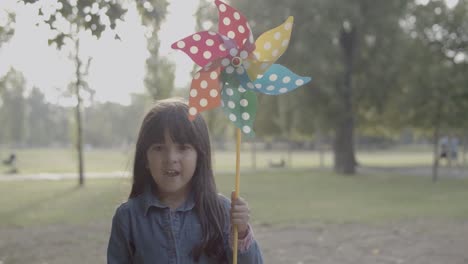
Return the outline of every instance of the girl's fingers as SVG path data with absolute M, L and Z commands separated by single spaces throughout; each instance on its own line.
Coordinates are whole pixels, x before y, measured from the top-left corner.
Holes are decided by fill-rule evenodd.
M 246 213 L 235 213 L 231 214 L 231 217 L 232 221 L 237 220 L 244 221 L 248 222 L 250 218 L 250 214 Z

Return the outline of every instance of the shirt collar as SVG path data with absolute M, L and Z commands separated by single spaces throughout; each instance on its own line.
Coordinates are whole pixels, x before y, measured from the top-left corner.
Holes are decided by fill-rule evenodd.
M 152 193 L 151 188 L 147 187 L 149 188 L 145 188 L 145 191 L 143 195 L 144 200 L 143 198 L 144 204 L 143 202 L 145 216 L 147 215 L 150 208 L 152 207 L 161 208 L 159 209 L 169 208 L 168 206 L 161 202 L 157 196 Z M 195 204 L 195 201 L 193 193 L 191 192 L 185 202 L 174 211 L 188 211 L 193 209 Z

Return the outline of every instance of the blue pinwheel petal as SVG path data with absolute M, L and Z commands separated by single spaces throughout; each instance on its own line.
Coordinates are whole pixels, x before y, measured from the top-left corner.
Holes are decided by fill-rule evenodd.
M 259 78 L 253 82 L 250 82 L 248 76 L 240 75 L 239 74 L 238 78 L 242 86 L 247 89 L 255 90 L 255 91 L 270 95 L 277 95 L 286 93 L 291 91 L 311 81 L 311 77 L 306 77 L 300 76 L 294 73 L 287 68 L 281 65 L 277 64 L 273 64 L 264 75 Z

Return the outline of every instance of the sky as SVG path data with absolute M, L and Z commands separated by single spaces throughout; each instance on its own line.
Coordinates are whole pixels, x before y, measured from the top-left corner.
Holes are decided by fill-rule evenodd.
M 95 100 L 102 102 L 109 101 L 125 104 L 130 103 L 130 93 L 144 93 L 145 60 L 149 55 L 146 48 L 145 30 L 141 25 L 136 8 L 132 5 L 127 13 L 125 22 L 120 25 L 120 30 L 122 41 L 116 41 L 111 34 L 106 34 L 98 41 L 85 34 L 81 38 L 81 54 L 92 56 L 92 60 L 87 80 L 92 89 L 96 91 Z M 15 36 L 0 49 L 0 78 L 12 67 L 22 72 L 26 79 L 28 88 L 35 86 L 40 88 L 45 94 L 49 102 L 66 105 L 74 103 L 72 99 L 63 96 L 63 92 L 74 76 L 74 67 L 69 58 L 69 51 L 66 50 L 59 52 L 53 47 L 48 46 L 47 38 L 48 32 L 46 28 L 39 28 L 34 25 L 37 20 L 36 11 L 15 5 L 15 0 L 0 0 L 0 24 L 4 20 L 5 10 L 15 10 L 16 14 Z M 170 0 L 167 16 L 161 27 L 159 34 L 160 40 L 160 56 L 167 57 L 176 64 L 176 87 L 186 87 L 191 80 L 190 73 L 193 67 L 193 63 L 185 54 L 171 49 L 170 44 L 186 36 L 194 33 L 195 27 L 195 14 L 199 1 L 175 0 Z
M 37 20 L 36 11 L 15 4 L 16 0 L 0 0 L 0 24 L 5 22 L 5 10 L 15 10 L 16 16 L 15 34 L 11 41 L 3 46 L 0 50 L 0 78 L 12 67 L 22 72 L 26 79 L 28 88 L 35 86 L 41 88 L 49 102 L 65 105 L 73 104 L 73 100 L 63 96 L 63 92 L 73 78 L 74 68 L 66 50 L 59 52 L 53 47 L 48 46 L 47 40 L 48 32 L 46 28 L 38 28 L 34 25 Z M 124 104 L 130 104 L 130 93 L 144 93 L 145 60 L 149 55 L 146 48 L 145 31 L 140 24 L 139 16 L 133 5 L 128 11 L 125 22 L 121 26 L 122 41 L 115 41 L 112 35 L 106 33 L 98 42 L 87 35 L 82 35 L 82 53 L 93 57 L 88 78 L 89 85 L 96 91 L 95 100 L 102 102 L 109 101 Z M 160 56 L 167 57 L 176 64 L 176 73 L 175 86 L 179 88 L 189 85 L 191 78 L 190 74 L 194 65 L 188 56 L 179 51 L 171 50 L 170 44 L 189 35 L 195 33 L 195 19 L 194 14 L 199 4 L 199 0 L 169 0 L 169 4 L 167 16 L 161 27 L 159 34 L 160 40 Z M 455 5 L 458 0 L 446 0 L 449 6 Z M 429 0 L 416 0 L 423 4 Z M 43 0 L 51 2 L 54 0 Z

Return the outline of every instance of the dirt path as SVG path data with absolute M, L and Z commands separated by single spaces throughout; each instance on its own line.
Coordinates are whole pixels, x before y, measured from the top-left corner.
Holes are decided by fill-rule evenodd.
M 421 222 L 396 223 L 377 226 L 358 224 L 335 224 L 303 226 L 299 227 L 269 227 L 259 226 L 255 227 L 256 236 L 263 250 L 265 263 L 270 264 L 290 263 L 295 264 L 315 263 L 326 264 L 448 264 L 468 264 L 468 221 L 435 222 L 426 220 Z M 96 223 L 84 226 L 71 226 L 67 225 L 27 228 L 4 228 L 0 230 L 0 264 L 24 264 L 33 263 L 44 264 L 105 263 L 105 254 L 108 235 L 108 223 Z

